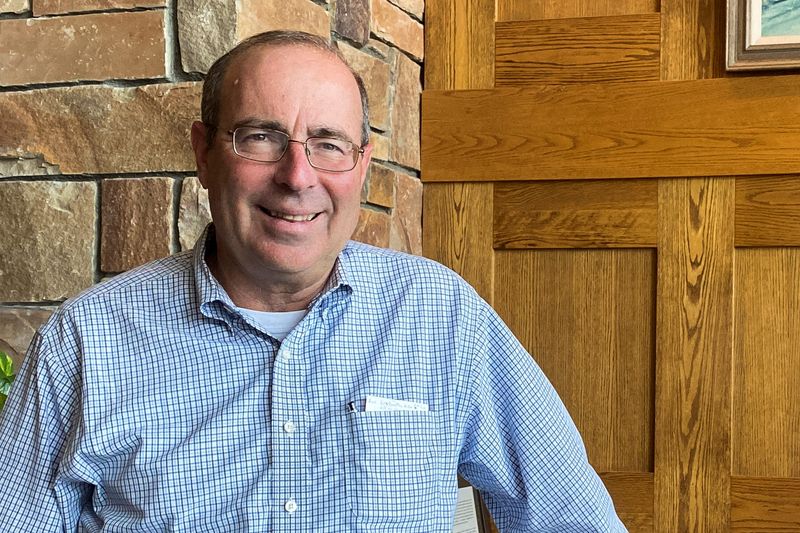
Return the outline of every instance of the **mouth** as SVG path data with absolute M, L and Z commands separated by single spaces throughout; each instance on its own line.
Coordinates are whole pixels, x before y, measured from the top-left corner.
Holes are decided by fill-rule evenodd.
M 302 214 L 290 214 L 274 211 L 261 207 L 260 206 L 261 211 L 271 217 L 291 222 L 306 222 L 314 220 L 320 213 Z

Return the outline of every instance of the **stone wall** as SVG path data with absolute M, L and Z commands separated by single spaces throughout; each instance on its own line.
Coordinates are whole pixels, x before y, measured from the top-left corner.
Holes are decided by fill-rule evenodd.
M 362 211 L 355 239 L 420 254 L 422 185 L 419 180 L 419 99 L 423 53 L 423 0 L 0 0 L 0 163 L 0 350 L 10 351 L 18 364 L 35 330 L 60 302 L 104 278 L 191 246 L 209 217 L 206 197 L 196 178 L 189 138 L 190 123 L 199 116 L 200 79 L 212 60 L 243 38 L 261 31 L 280 28 L 300 29 L 332 38 L 365 80 L 371 101 L 373 161 L 362 197 Z

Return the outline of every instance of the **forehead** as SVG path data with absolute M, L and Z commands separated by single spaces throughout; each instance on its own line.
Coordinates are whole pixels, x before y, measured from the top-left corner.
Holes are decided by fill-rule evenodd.
M 355 137 L 360 137 L 362 114 L 361 101 L 358 86 L 352 73 L 346 65 L 333 53 L 307 45 L 264 45 L 248 50 L 234 60 L 228 69 L 223 82 L 220 105 L 220 123 L 227 127 L 249 120 L 261 120 L 281 123 L 289 130 L 325 127 L 336 127 Z

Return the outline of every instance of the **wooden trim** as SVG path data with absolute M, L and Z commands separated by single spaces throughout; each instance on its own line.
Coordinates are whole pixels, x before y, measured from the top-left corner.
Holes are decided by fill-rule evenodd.
M 492 184 L 455 183 L 451 184 L 426 184 L 423 206 L 423 218 L 426 222 L 423 227 L 423 255 L 444 264 L 458 273 L 469 282 L 484 299 L 491 304 L 494 298 L 494 253 L 492 247 L 491 219 L 492 215 Z
M 800 478 L 771 478 L 739 477 L 733 476 L 731 480 L 731 531 L 751 532 L 756 531 L 800 531 Z
M 662 18 L 661 69 L 663 81 L 717 78 L 725 75 L 726 25 L 726 7 L 724 1 L 695 0 L 660 1 L 660 10 Z
M 658 185 L 656 180 L 589 180 L 581 182 L 524 182 L 498 183 L 494 185 L 493 239 L 494 249 L 589 248 L 622 248 L 655 247 L 657 242 Z
M 701 80 L 680 82 L 636 82 L 448 92 L 424 91 L 422 122 L 422 176 L 424 181 L 485 181 L 758 175 L 769 174 L 800 174 L 800 152 L 797 148 L 800 126 L 796 113 L 787 111 L 800 109 L 800 75 Z
M 665 179 L 659 182 L 659 230 L 656 338 L 655 497 L 654 531 L 668 533 L 688 531 L 728 531 L 730 519 L 731 412 L 733 340 L 733 241 L 734 179 L 698 179 Z
M 800 246 L 800 177 L 794 176 L 740 179 L 736 179 L 736 205 L 735 222 L 736 230 L 735 245 L 743 247 L 748 246 Z
M 431 89 L 463 89 L 492 88 L 494 83 L 494 0 L 428 0 L 425 4 L 425 87 Z
M 495 86 L 523 86 L 535 84 L 578 83 L 620 81 L 660 80 L 660 14 L 656 14 L 497 23 L 495 27 Z

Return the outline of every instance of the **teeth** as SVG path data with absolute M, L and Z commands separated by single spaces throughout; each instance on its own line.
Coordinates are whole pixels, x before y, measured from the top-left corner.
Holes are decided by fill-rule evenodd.
M 280 213 L 268 210 L 266 211 L 269 215 L 276 218 L 280 218 L 289 221 L 296 222 L 311 221 L 316 217 L 316 213 L 311 214 L 307 215 L 292 215 Z

